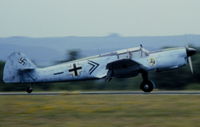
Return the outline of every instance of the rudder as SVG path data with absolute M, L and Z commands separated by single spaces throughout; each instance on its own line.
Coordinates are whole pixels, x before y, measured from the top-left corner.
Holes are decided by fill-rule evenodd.
M 37 67 L 22 53 L 18 52 L 15 52 L 11 54 L 8 58 L 4 67 L 3 77 L 3 81 L 6 83 L 18 83 L 23 82 L 22 79 L 22 74 L 19 72 L 22 72 L 26 70 L 33 70 Z

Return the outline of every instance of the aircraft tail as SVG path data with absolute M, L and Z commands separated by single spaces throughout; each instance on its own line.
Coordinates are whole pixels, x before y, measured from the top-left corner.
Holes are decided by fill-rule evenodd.
M 31 71 L 32 71 L 37 67 L 22 53 L 18 52 L 15 52 L 11 54 L 8 58 L 4 67 L 3 77 L 3 81 L 6 83 L 19 83 L 24 81 L 22 81 L 23 75 L 24 74 L 20 72 Z

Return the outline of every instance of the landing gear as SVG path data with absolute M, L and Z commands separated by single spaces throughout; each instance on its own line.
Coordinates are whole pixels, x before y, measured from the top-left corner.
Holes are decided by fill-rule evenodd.
M 112 80 L 112 76 L 113 72 L 112 70 L 109 70 L 105 79 L 106 82 L 110 82 Z
M 33 90 L 33 87 L 32 89 L 31 84 L 28 88 L 27 86 L 26 92 L 30 94 Z
M 140 86 L 140 89 L 144 91 L 145 92 L 149 92 L 153 91 L 154 87 L 154 86 L 153 82 L 148 79 L 148 72 L 144 71 L 142 71 L 142 75 L 143 81 Z

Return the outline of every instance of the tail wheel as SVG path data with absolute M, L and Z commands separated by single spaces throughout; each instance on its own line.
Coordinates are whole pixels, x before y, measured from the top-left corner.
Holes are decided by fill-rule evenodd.
M 31 93 L 33 91 L 32 87 L 27 87 L 26 91 L 27 93 Z
M 152 81 L 143 81 L 140 86 L 140 89 L 144 91 L 145 92 L 151 92 L 153 90 L 154 86 Z

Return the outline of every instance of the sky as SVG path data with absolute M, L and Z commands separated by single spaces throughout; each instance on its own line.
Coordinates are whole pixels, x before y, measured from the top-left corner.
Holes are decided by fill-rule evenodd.
M 112 33 L 117 33 L 123 36 L 159 36 L 170 35 L 193 34 L 200 34 L 200 0 L 0 0 L 0 37 L 20 36 L 39 37 L 49 37 L 72 36 L 106 36 Z

